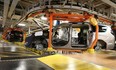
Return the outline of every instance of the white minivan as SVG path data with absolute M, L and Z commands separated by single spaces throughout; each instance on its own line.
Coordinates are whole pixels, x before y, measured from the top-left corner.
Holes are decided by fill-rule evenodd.
M 115 37 L 113 32 L 111 28 L 111 26 L 102 24 L 97 25 L 99 26 L 98 40 L 98 41 L 95 47 L 95 50 L 106 49 L 114 49 L 115 45 Z M 95 26 L 93 29 L 94 33 L 93 38 L 94 36 L 93 41 L 95 39 L 95 35 L 94 37 L 95 33 Z

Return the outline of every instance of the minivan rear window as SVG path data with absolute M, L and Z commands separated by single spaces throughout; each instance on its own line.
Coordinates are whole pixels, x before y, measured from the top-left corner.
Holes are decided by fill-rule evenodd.
M 99 32 L 106 32 L 107 28 L 106 26 L 100 26 L 99 24 Z M 92 31 L 95 32 L 96 30 L 95 26 L 92 26 Z

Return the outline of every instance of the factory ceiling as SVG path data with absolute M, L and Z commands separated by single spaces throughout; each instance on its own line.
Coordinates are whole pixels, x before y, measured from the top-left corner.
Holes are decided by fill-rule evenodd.
M 66 12 L 71 11 L 79 13 L 83 13 L 80 11 L 86 11 L 91 13 L 97 14 L 99 13 L 100 15 L 110 19 L 114 21 L 115 21 L 116 17 L 116 0 L 0 0 L 0 23 L 3 27 L 8 26 L 12 27 L 12 25 L 14 25 L 22 21 L 24 21 L 24 19 L 21 18 L 23 18 L 28 14 L 31 12 L 32 12 L 39 9 L 39 8 L 43 9 L 47 6 L 54 6 L 54 8 L 58 8 L 55 10 L 62 12 Z M 63 9 L 63 7 L 66 8 L 70 8 L 68 9 Z M 25 20 L 25 23 L 29 22 L 26 20 Z M 78 8 L 78 10 L 76 9 L 72 9 L 74 8 Z M 60 6 L 55 6 L 58 5 Z M 83 9 L 84 8 L 86 9 Z M 95 13 L 94 12 L 95 10 Z

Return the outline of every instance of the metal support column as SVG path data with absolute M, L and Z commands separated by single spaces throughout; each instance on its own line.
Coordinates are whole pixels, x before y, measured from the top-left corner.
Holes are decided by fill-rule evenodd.
M 6 22 L 8 12 L 10 1 L 11 0 L 4 0 L 4 7 L 3 18 L 3 22 L 2 27 L 4 27 Z
M 53 21 L 53 16 L 54 15 L 50 14 L 50 26 L 49 37 L 48 48 L 52 48 L 51 42 L 52 44 L 51 40 L 52 42 L 52 33 Z

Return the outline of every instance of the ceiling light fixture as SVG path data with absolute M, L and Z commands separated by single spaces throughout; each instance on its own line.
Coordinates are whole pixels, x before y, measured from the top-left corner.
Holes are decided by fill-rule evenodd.
M 43 20 L 47 20 L 47 17 L 43 16 L 41 16 L 42 21 Z
M 18 26 L 26 26 L 26 24 L 20 23 L 19 22 Z

